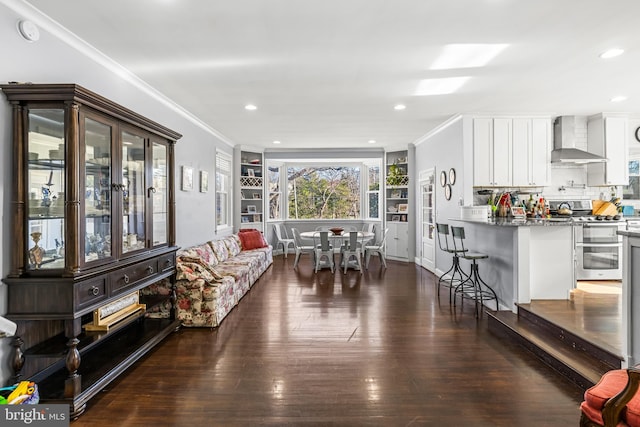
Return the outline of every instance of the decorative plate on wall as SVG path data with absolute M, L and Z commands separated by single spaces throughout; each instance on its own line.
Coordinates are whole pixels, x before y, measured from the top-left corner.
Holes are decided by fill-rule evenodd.
M 454 168 L 451 168 L 449 171 L 449 181 L 450 185 L 454 185 L 456 181 L 456 172 Z
M 452 196 L 452 189 L 450 184 L 446 184 L 444 188 L 445 198 L 446 200 L 450 200 Z
M 443 188 L 446 185 L 447 181 L 447 173 L 444 171 L 442 171 L 440 175 L 440 183 Z

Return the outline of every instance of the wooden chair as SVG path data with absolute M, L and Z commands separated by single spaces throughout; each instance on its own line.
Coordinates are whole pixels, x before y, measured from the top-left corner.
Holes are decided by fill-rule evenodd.
M 295 243 L 294 239 L 289 238 L 286 234 L 286 230 L 283 231 L 280 224 L 274 224 L 273 226 L 274 232 L 276 236 L 277 241 L 275 247 L 276 250 L 281 244 L 283 247 L 284 257 L 287 258 L 288 251 L 290 245 L 294 247 L 295 251 Z
M 580 427 L 610 427 L 621 426 L 640 427 L 640 396 L 637 392 L 640 384 L 640 369 L 635 368 L 610 370 L 604 374 L 597 384 L 585 391 L 584 400 L 580 406 L 581 412 Z

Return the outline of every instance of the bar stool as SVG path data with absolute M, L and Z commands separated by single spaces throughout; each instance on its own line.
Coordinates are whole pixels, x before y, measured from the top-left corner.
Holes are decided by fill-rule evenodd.
M 459 292 L 462 301 L 466 298 L 474 300 L 475 304 L 475 312 L 476 318 L 481 317 L 485 301 L 496 300 L 496 311 L 498 311 L 498 299 L 495 291 L 482 280 L 479 274 L 477 261 L 481 259 L 489 259 L 488 255 L 482 253 L 470 251 L 464 248 L 465 232 L 463 227 L 456 227 L 452 226 L 451 228 L 453 239 L 454 249 L 459 252 L 459 256 L 467 260 L 471 261 L 471 271 L 467 279 L 458 284 L 455 288 L 453 302 L 456 306 L 456 296 Z
M 436 223 L 439 249 L 452 255 L 452 265 L 447 271 L 440 276 L 436 285 L 438 300 L 440 302 L 440 287 L 444 282 L 444 286 L 449 287 L 450 299 L 450 305 L 452 302 L 452 291 L 454 282 L 460 283 L 464 280 L 468 279 L 469 276 L 461 269 L 459 260 L 463 250 L 459 251 L 457 250 L 449 244 L 449 226 L 446 224 Z M 450 273 L 452 273 L 449 280 L 444 277 Z M 456 280 L 456 274 L 458 277 Z

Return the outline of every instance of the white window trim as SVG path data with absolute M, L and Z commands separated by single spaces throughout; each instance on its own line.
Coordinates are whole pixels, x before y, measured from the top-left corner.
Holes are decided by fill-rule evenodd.
M 232 230 L 234 225 L 233 216 L 233 156 L 230 154 L 220 150 L 216 150 L 216 154 L 214 174 L 216 182 L 215 187 L 216 196 L 214 202 L 214 212 L 217 212 L 217 206 L 215 206 L 217 202 L 218 187 L 217 183 L 218 169 L 218 158 L 227 162 L 228 162 L 229 166 L 227 177 L 228 186 L 227 191 L 227 223 L 218 225 L 216 217 L 215 222 L 215 229 L 216 233 Z

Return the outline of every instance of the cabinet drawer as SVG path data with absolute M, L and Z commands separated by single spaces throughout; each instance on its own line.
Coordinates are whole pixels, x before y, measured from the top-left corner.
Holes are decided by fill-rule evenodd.
M 158 260 L 158 266 L 160 271 L 165 271 L 172 270 L 175 266 L 175 253 L 171 253 L 159 257 Z
M 116 271 L 110 274 L 111 290 L 111 294 L 112 296 L 123 292 L 130 288 L 134 287 L 140 281 L 158 274 L 158 259 L 154 258 L 139 263 Z
M 98 302 L 106 297 L 106 277 L 102 277 L 97 279 L 91 280 L 85 283 L 82 283 L 75 287 L 77 305 L 76 309 L 80 309 L 88 305 Z

